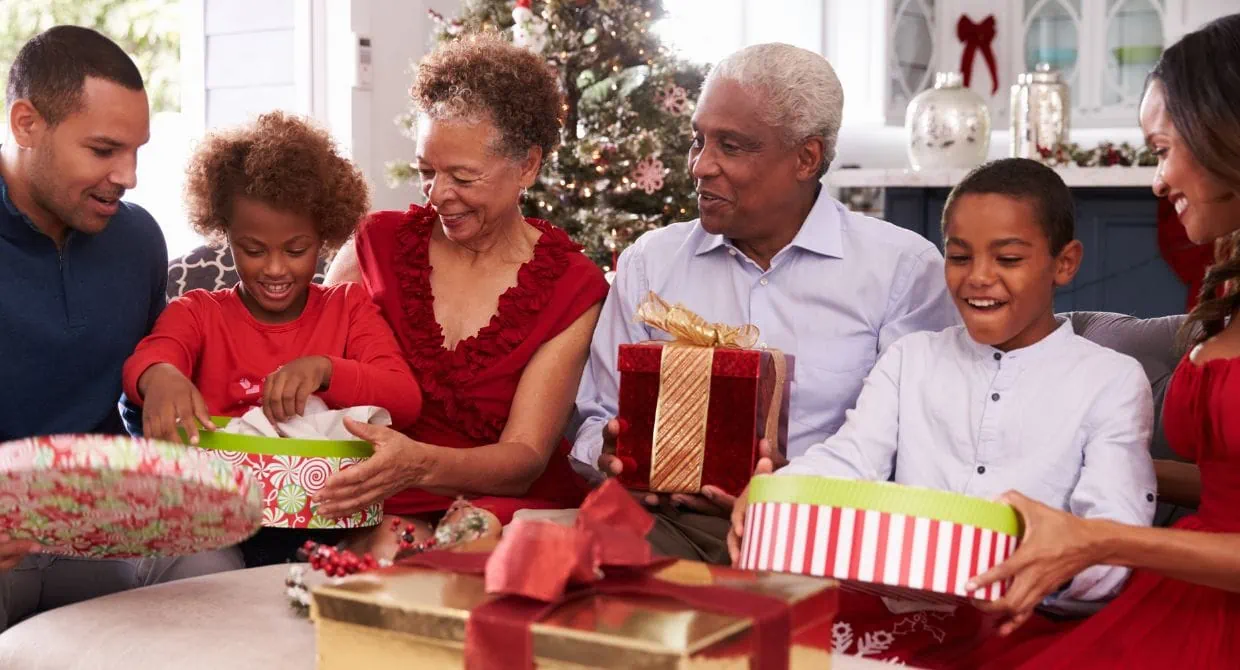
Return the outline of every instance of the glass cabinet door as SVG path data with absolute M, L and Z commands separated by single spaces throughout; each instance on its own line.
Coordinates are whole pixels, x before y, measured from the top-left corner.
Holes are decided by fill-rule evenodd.
M 888 123 L 903 124 L 906 107 L 911 99 L 932 84 L 935 57 L 934 24 L 935 0 L 890 0 L 888 69 L 890 80 L 890 94 L 888 104 Z
M 1128 107 L 1135 109 L 1142 93 L 1146 76 L 1161 55 L 1164 41 L 1164 0 L 1108 0 L 1105 20 L 1106 42 L 1101 81 L 1101 104 L 1105 107 Z
M 1078 64 L 1081 48 L 1080 40 L 1082 17 L 1081 0 L 1024 0 L 1023 26 L 1024 30 L 1024 72 L 1033 72 L 1038 64 L 1045 63 L 1061 73 L 1063 79 L 1075 93 L 1079 79 Z

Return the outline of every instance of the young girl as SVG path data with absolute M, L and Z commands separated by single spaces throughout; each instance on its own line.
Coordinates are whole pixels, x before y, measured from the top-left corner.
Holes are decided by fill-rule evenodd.
M 211 416 L 239 416 L 258 405 L 274 424 L 303 413 L 308 396 L 318 395 L 331 409 L 370 404 L 388 409 L 396 430 L 413 424 L 421 409 L 421 392 L 388 325 L 361 285 L 345 284 L 326 288 L 312 283 L 318 260 L 325 250 L 338 248 L 352 233 L 369 206 L 368 188 L 358 168 L 337 154 L 329 134 L 297 118 L 275 111 L 244 127 L 210 136 L 199 146 L 189 165 L 186 192 L 191 225 L 206 237 L 228 242 L 240 280 L 236 287 L 214 292 L 194 290 L 171 302 L 123 368 L 125 393 L 143 405 L 143 430 L 148 438 L 180 441 L 179 428 L 196 444 L 200 428 L 212 431 Z M 247 551 L 247 563 L 287 559 L 305 534 L 269 530 L 259 535 L 283 539 L 275 551 Z

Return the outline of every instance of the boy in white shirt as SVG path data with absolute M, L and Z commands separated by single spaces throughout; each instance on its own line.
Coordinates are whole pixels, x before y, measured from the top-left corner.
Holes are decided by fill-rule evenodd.
M 943 210 L 946 283 L 965 324 L 939 332 L 911 333 L 892 345 L 875 365 L 840 430 L 779 470 L 779 474 L 813 475 L 895 482 L 992 499 L 1011 489 L 1043 503 L 1088 518 L 1104 518 L 1127 524 L 1150 525 L 1155 508 L 1155 477 L 1148 449 L 1153 417 L 1151 387 L 1138 361 L 1074 335 L 1070 321 L 1054 316 L 1054 290 L 1070 283 L 1079 268 L 1083 247 L 1074 237 L 1073 197 L 1054 170 L 1028 159 L 1003 159 L 975 168 L 953 190 Z M 1043 605 L 1054 613 L 1088 613 L 1116 594 L 1128 575 L 1126 568 L 1093 565 Z M 746 495 L 735 505 L 729 545 L 735 559 L 744 520 Z M 773 464 L 765 460 L 757 472 L 770 472 Z

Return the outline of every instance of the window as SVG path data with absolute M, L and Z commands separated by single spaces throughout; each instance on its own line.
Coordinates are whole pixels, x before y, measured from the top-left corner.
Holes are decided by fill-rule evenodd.
M 823 3 L 819 0 L 663 0 L 667 16 L 656 29 L 661 37 L 688 60 L 701 63 L 712 63 L 745 46 L 769 42 L 784 42 L 823 53 Z

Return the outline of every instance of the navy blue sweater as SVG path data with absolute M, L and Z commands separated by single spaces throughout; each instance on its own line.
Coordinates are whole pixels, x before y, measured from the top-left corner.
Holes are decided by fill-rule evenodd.
M 15 208 L 4 180 L 0 179 L 0 440 L 61 433 L 124 433 L 118 406 L 122 365 L 164 308 L 167 277 L 167 251 L 162 232 L 151 215 L 139 207 L 125 202 L 103 231 L 93 236 L 70 230 L 63 249 L 58 250 L 53 240 L 36 229 L 30 219 Z

